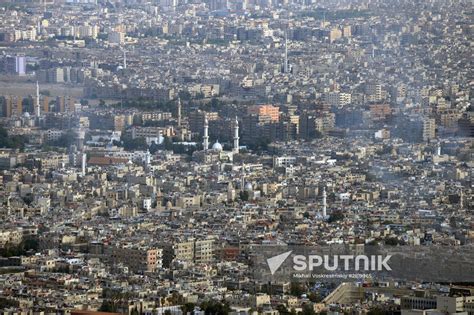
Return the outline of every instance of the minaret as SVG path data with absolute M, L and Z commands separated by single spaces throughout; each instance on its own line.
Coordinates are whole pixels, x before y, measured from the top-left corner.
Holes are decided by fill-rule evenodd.
M 40 97 L 39 84 L 37 80 L 36 85 L 36 98 L 35 111 L 35 115 L 39 118 L 41 114 L 40 103 Z
M 323 195 L 323 208 L 322 213 L 323 211 L 322 216 L 325 218 L 327 215 L 327 198 L 326 189 L 324 186 Z
M 288 73 L 289 71 L 288 54 L 288 35 L 286 30 L 285 35 L 285 52 L 284 69 L 284 73 Z
M 87 156 L 85 152 L 82 152 L 81 155 L 81 170 L 82 176 L 85 176 L 86 174 L 87 160 Z
M 206 152 L 209 148 L 209 144 L 208 127 L 209 127 L 208 124 L 207 114 L 205 117 L 204 124 L 204 129 L 203 144 L 203 148 Z
M 151 154 L 149 150 L 148 149 L 145 155 L 145 170 L 148 171 L 149 171 L 151 163 Z
M 182 106 L 180 97 L 178 97 L 178 127 L 181 127 L 181 117 L 182 119 L 181 114 Z
M 126 69 L 127 67 L 127 65 L 126 52 L 124 48 L 123 53 L 123 69 Z
M 77 149 L 82 152 L 84 151 L 84 144 L 85 136 L 85 132 L 82 127 L 80 127 L 77 132 Z
M 243 191 L 245 186 L 245 163 L 243 163 L 241 169 L 241 181 L 240 185 L 241 187 L 240 186 L 241 191 Z
M 233 152 L 235 153 L 239 153 L 239 123 L 237 117 L 235 119 L 234 129 L 234 133 L 233 142 L 234 140 L 233 148 Z

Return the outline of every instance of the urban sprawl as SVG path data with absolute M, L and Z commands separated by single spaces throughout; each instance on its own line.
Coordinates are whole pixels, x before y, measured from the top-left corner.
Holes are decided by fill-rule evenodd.
M 0 314 L 99 314 L 103 312 L 131 314 L 202 315 L 422 314 L 474 314 L 474 284 L 468 273 L 463 283 L 432 282 L 411 278 L 363 278 L 333 282 L 330 275 L 320 281 L 288 279 L 268 282 L 260 281 L 252 261 L 261 246 L 378 246 L 386 248 L 443 246 L 451 248 L 469 248 L 474 242 L 473 157 L 474 150 L 473 63 L 474 6 L 469 0 L 0 0 Z M 459 275 L 466 271 L 454 266 L 442 266 Z

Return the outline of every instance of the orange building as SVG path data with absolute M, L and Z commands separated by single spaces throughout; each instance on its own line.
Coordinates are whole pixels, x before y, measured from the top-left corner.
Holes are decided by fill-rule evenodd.
M 44 96 L 43 99 L 43 112 L 49 112 L 49 100 L 48 96 Z
M 280 114 L 279 113 L 279 107 L 278 107 L 271 105 L 255 105 L 253 106 L 249 106 L 247 110 L 248 114 L 254 114 L 260 116 L 266 116 L 270 117 L 271 122 L 278 122 Z

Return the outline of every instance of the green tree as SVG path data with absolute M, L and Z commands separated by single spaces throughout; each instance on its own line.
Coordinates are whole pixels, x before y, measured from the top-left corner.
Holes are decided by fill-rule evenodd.
M 182 305 L 181 309 L 184 314 L 185 315 L 189 313 L 192 313 L 194 311 L 195 305 L 194 303 L 184 303 L 186 304 Z
M 239 195 L 240 195 L 240 199 L 243 201 L 248 201 L 250 197 L 249 194 L 249 192 L 247 191 L 241 191 Z
M 328 220 L 329 223 L 332 223 L 340 221 L 344 219 L 344 215 L 342 211 L 334 211 L 330 216 Z
M 142 150 L 147 150 L 148 146 L 145 138 L 141 137 L 133 139 L 130 133 L 123 133 L 121 139 L 122 144 L 125 150 L 129 151 Z
M 321 295 L 315 292 L 311 292 L 310 294 L 309 292 L 308 298 L 311 302 L 316 303 L 318 303 L 322 301 L 322 297 L 320 296 Z
M 398 245 L 399 244 L 399 240 L 395 237 L 389 237 L 385 239 L 385 245 L 394 246 Z
M 186 101 L 191 100 L 192 96 L 191 95 L 188 91 L 180 91 L 178 94 L 181 100 L 182 100 Z
M 302 284 L 296 282 L 292 282 L 290 285 L 290 294 L 294 296 L 299 297 L 305 292 L 303 288 Z
M 24 148 L 26 143 L 28 143 L 28 139 L 24 136 L 20 135 L 8 135 L 8 133 L 6 129 L 2 126 L 0 126 L 0 148 L 7 148 L 18 149 L 23 150 Z
M 308 304 L 304 304 L 301 312 L 299 313 L 302 315 L 316 315 L 316 311 L 315 313 L 313 306 L 312 308 L 312 305 Z
M 200 306 L 200 308 L 204 311 L 206 315 L 225 315 L 229 314 L 231 310 L 230 306 L 226 303 L 225 302 L 213 301 L 204 301 Z
M 116 312 L 118 311 L 118 307 L 115 302 L 114 304 L 112 301 L 107 300 L 103 300 L 103 301 L 98 311 L 103 312 Z
M 288 311 L 288 310 L 284 304 L 281 304 L 276 307 L 276 308 L 278 311 L 280 315 L 290 315 L 290 311 Z
M 370 315 L 383 315 L 389 313 L 388 310 L 386 310 L 379 306 L 375 306 L 371 308 L 370 308 L 367 314 Z

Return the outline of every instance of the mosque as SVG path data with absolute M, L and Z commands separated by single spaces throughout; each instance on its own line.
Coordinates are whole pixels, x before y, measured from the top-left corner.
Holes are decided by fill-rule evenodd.
M 203 150 L 194 152 L 193 157 L 196 160 L 202 163 L 214 163 L 218 162 L 225 163 L 233 163 L 234 155 L 239 154 L 239 123 L 237 117 L 235 118 L 233 132 L 233 147 L 232 151 L 224 151 L 222 144 L 217 140 L 209 149 L 209 125 L 207 116 L 204 121 Z

